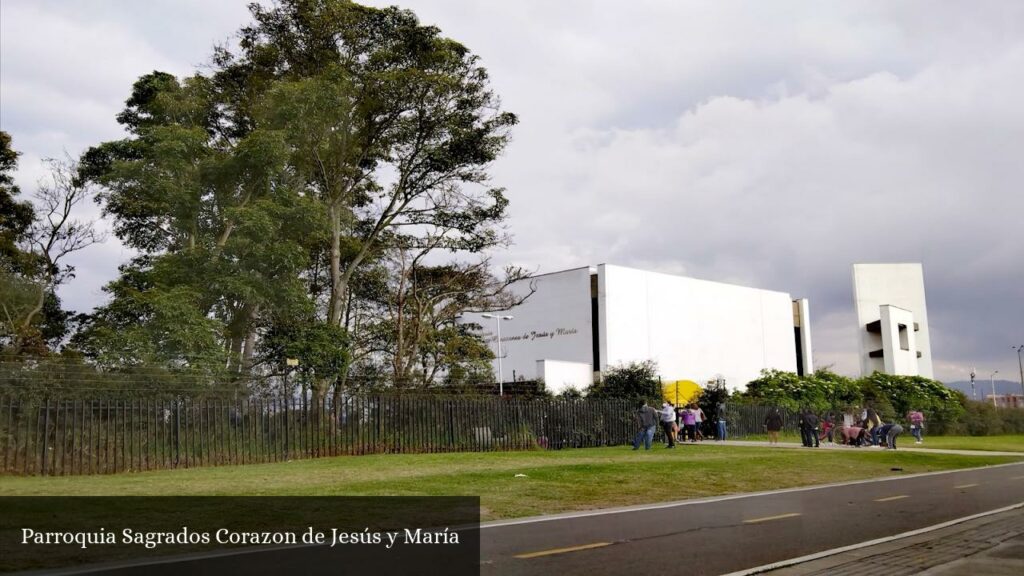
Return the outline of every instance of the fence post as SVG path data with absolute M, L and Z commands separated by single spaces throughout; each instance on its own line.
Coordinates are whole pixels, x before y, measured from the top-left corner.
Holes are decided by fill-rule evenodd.
M 175 448 L 174 467 L 178 469 L 180 462 L 180 440 L 181 424 L 180 420 L 181 414 L 181 405 L 180 398 L 175 398 L 174 402 L 175 422 Z
M 48 459 L 47 455 L 49 447 L 48 442 L 49 416 L 50 402 L 48 397 L 45 402 L 45 410 L 43 432 L 43 438 L 41 468 L 41 474 L 46 476 L 47 472 Z
M 453 402 L 450 398 L 446 401 L 447 407 L 447 423 L 448 435 L 449 451 L 455 451 L 455 442 L 454 419 L 453 413 L 454 409 Z
M 289 447 L 290 449 L 289 440 L 289 398 L 286 391 L 284 399 L 284 453 L 283 455 L 286 462 L 289 458 Z

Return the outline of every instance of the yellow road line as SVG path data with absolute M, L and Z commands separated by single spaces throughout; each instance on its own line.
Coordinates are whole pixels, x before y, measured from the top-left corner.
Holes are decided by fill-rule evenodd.
M 954 489 L 961 489 L 973 487 L 980 485 L 977 483 L 973 483 L 971 484 L 966 484 L 954 486 Z
M 756 523 L 799 516 L 802 515 L 799 513 L 789 513 L 780 515 L 767 517 L 744 520 L 743 523 Z
M 603 547 L 611 545 L 611 542 L 599 542 L 583 545 L 552 549 L 541 551 L 521 554 L 513 556 L 516 558 L 526 559 L 566 553 L 591 549 Z
M 885 502 L 897 500 L 906 498 L 910 497 L 907 495 L 899 495 L 883 498 L 875 499 L 874 502 Z

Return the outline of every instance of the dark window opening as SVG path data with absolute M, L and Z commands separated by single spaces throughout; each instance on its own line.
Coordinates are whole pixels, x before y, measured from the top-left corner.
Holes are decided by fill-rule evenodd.
M 592 346 L 593 372 L 599 372 L 601 368 L 599 329 L 599 315 L 598 292 L 598 276 L 595 274 L 591 274 L 590 281 L 591 309 L 591 326 Z
M 802 346 L 802 339 L 801 328 L 798 326 L 794 326 L 794 331 L 796 350 L 796 354 L 797 374 L 800 376 L 804 376 L 804 364 Z

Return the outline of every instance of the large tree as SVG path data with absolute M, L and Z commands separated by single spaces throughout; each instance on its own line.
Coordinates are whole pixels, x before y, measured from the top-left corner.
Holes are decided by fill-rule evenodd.
M 21 269 L 24 265 L 25 254 L 18 246 L 26 237 L 35 216 L 30 202 L 16 199 L 20 191 L 13 178 L 13 173 L 17 166 L 18 153 L 13 149 L 11 137 L 8 133 L 0 130 L 0 267 L 7 272 L 13 272 Z
M 90 193 L 84 183 L 76 178 L 76 165 L 70 161 L 49 160 L 50 176 L 40 181 L 34 194 L 35 206 L 30 202 L 15 199 L 19 192 L 12 175 L 17 159 L 8 134 L 0 131 L 0 349 L 6 355 L 44 355 L 61 345 L 66 335 L 71 314 L 63 310 L 56 292 L 58 287 L 74 276 L 74 268 L 67 263 L 68 256 L 102 240 L 104 236 L 96 230 L 92 222 L 78 219 L 75 214 Z
M 182 81 L 156 71 L 138 80 L 123 112 L 117 117 L 131 136 L 90 149 L 84 156 L 82 175 L 100 184 L 104 212 L 114 218 L 116 235 L 144 255 L 122 268 L 122 277 L 107 288 L 113 301 L 96 312 L 82 345 L 96 356 L 137 363 L 174 361 L 181 364 L 224 361 L 231 372 L 245 372 L 252 366 L 257 330 L 264 316 L 288 310 L 298 314 L 305 306 L 305 287 L 299 277 L 321 226 L 316 220 L 316 211 L 301 191 L 301 185 L 286 168 L 287 148 L 275 134 L 263 132 L 236 133 L 222 118 L 224 104 L 210 80 L 199 75 Z M 197 319 L 186 338 L 174 315 L 160 314 L 157 306 L 169 306 Z M 178 344 L 152 348 L 145 343 L 153 341 Z
M 411 12 L 396 8 L 374 9 L 342 0 L 283 0 L 270 7 L 252 5 L 253 24 L 242 28 L 237 50 L 217 49 L 210 73 L 181 80 L 158 71 L 139 79 L 119 119 L 130 137 L 93 148 L 83 156 L 83 176 L 102 185 L 103 210 L 115 220 L 115 233 L 142 254 L 109 289 L 115 300 L 96 314 L 93 333 L 108 336 L 92 342 L 95 355 L 131 331 L 129 310 L 151 311 L 155 305 L 187 305 L 198 322 L 188 338 L 171 338 L 175 325 L 154 328 L 169 341 L 198 343 L 211 333 L 240 373 L 261 362 L 278 363 L 293 354 L 307 359 L 302 365 L 320 392 L 345 373 L 359 340 L 360 287 L 370 287 L 384 257 L 396 248 L 446 252 L 451 257 L 479 253 L 507 242 L 501 227 L 507 203 L 501 189 L 489 186 L 487 169 L 505 145 L 516 117 L 502 110 L 475 55 L 431 26 L 422 26 Z M 171 354 L 148 351 L 150 358 L 188 362 L 196 347 L 190 344 Z

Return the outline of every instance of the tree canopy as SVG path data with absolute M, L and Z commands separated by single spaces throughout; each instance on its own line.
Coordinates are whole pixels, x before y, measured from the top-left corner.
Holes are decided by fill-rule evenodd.
M 442 374 L 482 374 L 490 352 L 455 322 L 460 311 L 493 309 L 511 304 L 503 288 L 524 276 L 520 269 L 491 272 L 487 251 L 508 244 L 504 223 L 508 202 L 501 188 L 489 185 L 489 166 L 503 150 L 517 117 L 503 110 L 476 55 L 406 10 L 369 8 L 344 0 L 283 0 L 270 6 L 250 5 L 252 22 L 239 30 L 237 48 L 216 48 L 207 71 L 180 78 L 157 70 L 138 79 L 117 119 L 129 136 L 92 147 L 82 156 L 80 178 L 99 187 L 98 199 L 118 238 L 140 253 L 106 289 L 111 301 L 90 317 L 76 343 L 95 360 L 113 365 L 155 363 L 224 370 L 243 379 L 257 370 L 277 370 L 287 358 L 299 358 L 299 374 L 319 393 L 343 383 L 350 373 L 388 371 L 392 381 L 430 383 Z

